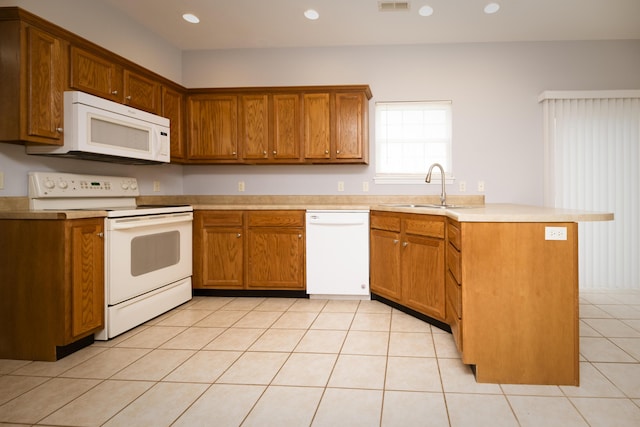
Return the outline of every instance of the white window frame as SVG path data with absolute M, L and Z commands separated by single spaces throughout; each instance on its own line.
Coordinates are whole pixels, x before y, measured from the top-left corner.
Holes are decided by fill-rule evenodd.
M 445 183 L 454 183 L 452 172 L 452 101 L 438 101 L 380 102 L 375 103 L 375 131 L 376 169 L 374 180 L 375 184 L 413 184 L 424 183 L 429 166 L 434 163 L 441 163 L 445 170 Z M 441 138 L 416 137 L 414 141 L 417 145 L 421 143 L 425 145 L 445 144 L 444 161 L 442 158 L 424 159 L 424 172 L 405 173 L 382 171 L 384 158 L 385 145 L 394 143 L 385 125 L 385 121 L 380 115 L 391 110 L 414 110 L 417 109 L 445 109 L 447 113 L 448 134 Z M 441 183 L 440 171 L 436 168 L 432 183 Z M 395 138 L 396 142 L 407 143 L 400 138 Z

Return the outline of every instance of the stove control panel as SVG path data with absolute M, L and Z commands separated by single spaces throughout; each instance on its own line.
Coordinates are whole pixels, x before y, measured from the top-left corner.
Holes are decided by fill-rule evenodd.
M 28 195 L 30 199 L 51 198 L 70 198 L 135 197 L 140 195 L 136 178 L 74 174 L 50 172 L 29 172 L 29 182 Z

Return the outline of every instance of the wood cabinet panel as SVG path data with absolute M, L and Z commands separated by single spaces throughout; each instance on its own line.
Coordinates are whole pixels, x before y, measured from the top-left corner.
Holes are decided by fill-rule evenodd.
M 402 300 L 406 306 L 427 315 L 440 320 L 445 320 L 445 294 L 444 271 L 445 266 L 444 257 L 444 240 L 412 236 L 406 236 L 402 243 L 402 275 L 403 291 Z
M 134 108 L 140 109 L 155 114 L 161 114 L 161 87 L 158 81 L 152 79 L 135 72 L 125 69 L 123 76 L 124 103 Z
M 304 155 L 306 159 L 330 159 L 331 139 L 330 93 L 308 93 L 303 95 L 303 101 L 304 141 Z
M 185 119 L 185 110 L 184 95 L 179 91 L 163 86 L 162 89 L 162 116 L 170 119 L 170 146 L 171 162 L 184 162 L 187 156 L 186 140 L 184 123 Z
M 62 102 L 65 69 L 62 60 L 65 41 L 37 27 L 21 22 L 16 16 L 16 20 L 0 20 L 0 75 L 2 80 L 0 86 L 0 141 L 11 142 L 24 142 L 54 145 L 62 145 L 63 132 Z
M 27 33 L 29 61 L 28 66 L 28 132 L 30 136 L 49 139 L 54 144 L 62 144 L 62 125 L 63 121 L 62 112 L 63 85 L 61 49 L 61 40 L 33 27 L 27 27 Z
M 90 335 L 103 327 L 104 305 L 104 242 L 101 236 L 103 229 L 103 218 L 76 220 L 0 220 L 0 234 L 3 238 L 3 243 L 12 249 L 11 256 L 0 257 L 0 358 L 55 361 L 58 357 L 58 348 L 66 346 Z M 46 260 L 38 263 L 38 268 L 34 268 L 33 260 Z
M 122 102 L 123 98 L 123 83 L 122 70 L 111 60 L 75 46 L 70 46 L 70 87 L 85 92 L 107 99 L 117 102 Z
M 301 151 L 302 133 L 300 105 L 300 94 L 273 94 L 273 155 L 275 159 L 288 159 L 297 161 L 301 160 Z
M 188 97 L 188 135 L 189 141 L 188 148 L 189 158 L 196 160 L 238 160 L 238 143 L 237 96 L 231 95 L 201 95 Z
M 104 321 L 104 287 L 103 283 L 104 265 L 103 257 L 104 247 L 103 239 L 98 237 L 103 233 L 103 226 L 102 221 L 90 220 L 69 222 L 69 229 L 72 265 L 71 280 L 71 328 L 70 339 L 80 338 L 88 331 L 100 329 Z
M 248 211 L 248 223 L 249 227 L 303 227 L 305 224 L 305 211 L 299 210 L 295 211 L 283 210 L 270 210 L 266 211 Z
M 248 231 L 248 259 L 247 288 L 252 289 L 305 289 L 304 272 L 304 259 L 305 249 L 304 230 L 300 228 L 294 228 L 250 227 Z
M 400 234 L 383 230 L 372 229 L 370 236 L 370 286 L 371 292 L 391 300 L 398 301 L 402 301 L 400 249 Z
M 445 305 L 445 287 L 444 278 L 445 260 L 444 239 L 427 237 L 431 234 L 439 235 L 444 229 L 444 218 L 437 216 L 405 214 L 373 211 L 371 215 L 371 291 L 374 293 L 441 321 L 446 320 Z
M 368 153 L 368 132 L 367 119 L 368 111 L 364 111 L 368 106 L 364 93 L 336 93 L 335 97 L 336 143 L 336 148 L 335 155 L 337 159 L 365 159 L 365 153 Z
M 241 133 L 241 143 L 244 159 L 267 159 L 270 157 L 269 128 L 269 97 L 265 94 L 257 94 L 255 95 L 244 95 L 240 96 L 240 109 L 241 121 L 240 125 Z
M 193 260 L 194 264 L 192 282 L 194 288 L 199 289 L 211 288 L 240 289 L 244 287 L 244 240 L 243 213 L 239 211 L 194 211 L 194 230 L 193 235 L 194 253 Z

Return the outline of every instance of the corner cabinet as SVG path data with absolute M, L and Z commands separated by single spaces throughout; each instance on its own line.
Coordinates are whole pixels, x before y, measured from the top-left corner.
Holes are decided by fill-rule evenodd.
M 440 321 L 445 321 L 445 283 L 444 279 L 445 253 L 445 219 L 440 216 L 407 214 L 371 211 L 371 280 L 370 285 L 372 293 L 412 309 Z
M 92 334 L 104 326 L 104 245 L 103 234 L 104 222 L 102 218 L 65 220 L 0 220 L 0 234 L 5 245 L 11 248 L 11 256 L 0 257 L 0 358 L 54 361 L 78 348 L 78 344 L 87 338 L 92 342 Z
M 62 145 L 63 122 L 62 107 L 65 71 L 63 58 L 65 42 L 47 31 L 22 20 L 27 14 L 16 8 L 3 8 L 0 12 L 0 74 L 2 81 L 0 85 L 0 141 L 11 142 L 24 142 L 55 145 Z
M 194 214 L 194 252 L 193 285 L 194 289 L 251 290 L 305 290 L 305 247 L 304 210 L 259 210 L 253 211 L 197 210 Z

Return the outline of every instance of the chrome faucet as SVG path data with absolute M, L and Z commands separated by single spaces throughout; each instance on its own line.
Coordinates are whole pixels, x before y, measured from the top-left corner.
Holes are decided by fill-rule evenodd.
M 434 167 L 438 167 L 440 169 L 441 175 L 441 182 L 442 184 L 441 189 L 441 193 L 440 197 L 441 205 L 444 206 L 446 205 L 445 179 L 445 173 L 443 168 L 439 163 L 435 163 L 430 166 L 427 174 L 425 180 L 425 182 L 429 183 L 431 182 L 432 174 Z

